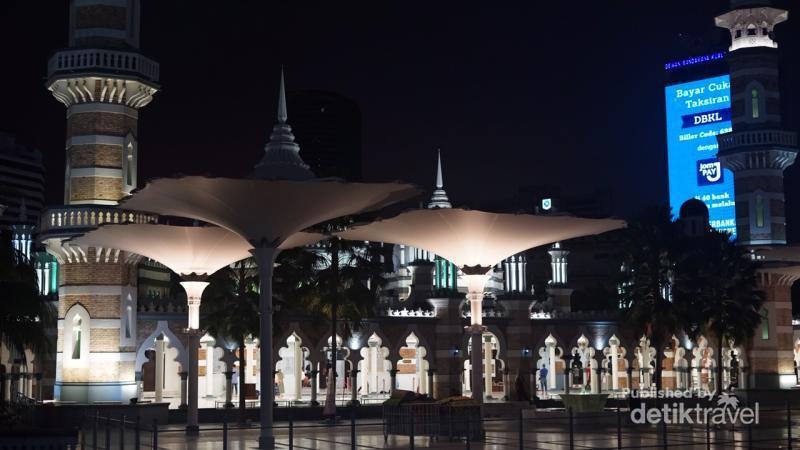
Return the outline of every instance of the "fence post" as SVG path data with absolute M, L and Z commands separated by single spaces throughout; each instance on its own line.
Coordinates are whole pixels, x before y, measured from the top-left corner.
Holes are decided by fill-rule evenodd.
M 356 418 L 355 409 L 352 405 L 350 409 L 351 413 L 351 448 L 352 450 L 356 450 Z
M 134 446 L 135 450 L 140 450 L 140 434 L 141 430 L 140 423 L 140 416 L 137 415 L 135 422 L 135 439 Z
M 792 426 L 791 413 L 791 404 L 789 400 L 787 400 L 787 439 L 788 449 L 792 450 L 792 429 L 791 424 Z
M 152 441 L 152 448 L 153 450 L 157 450 L 158 446 L 158 424 L 157 419 L 153 419 L 153 427 L 152 434 L 153 432 Z
M 111 448 L 110 443 L 110 422 L 111 420 L 110 415 L 106 417 L 105 440 L 105 449 L 109 449 Z
M 622 450 L 622 443 L 621 422 L 621 412 L 619 404 L 618 403 L 617 410 L 617 446 L 618 450 Z
M 289 442 L 288 444 L 289 450 L 293 450 L 293 416 L 291 410 L 292 409 L 288 409 L 288 419 L 289 425 L 288 438 Z
M 414 450 L 415 448 L 415 444 L 414 440 L 415 436 L 414 429 L 414 415 L 412 410 L 412 414 L 410 416 L 410 450 Z
M 521 409 L 520 408 L 518 421 L 519 445 L 519 450 L 524 450 L 524 432 L 523 428 L 524 424 L 523 423 L 523 410 Z
M 466 450 L 470 450 L 471 446 L 471 416 L 468 414 L 465 415 L 466 419 Z
M 223 415 L 223 450 L 227 450 L 228 448 L 228 423 L 227 410 L 224 410 Z
M 120 450 L 124 450 L 125 442 L 125 422 L 126 416 L 122 414 L 120 421 L 120 439 L 119 446 Z
M 569 448 L 570 450 L 574 450 L 574 431 L 573 414 L 572 407 L 568 408 L 569 424 Z
M 97 410 L 96 409 L 93 423 L 92 436 L 93 436 L 92 441 L 93 449 L 96 450 L 97 448 L 97 431 L 99 419 L 99 411 Z

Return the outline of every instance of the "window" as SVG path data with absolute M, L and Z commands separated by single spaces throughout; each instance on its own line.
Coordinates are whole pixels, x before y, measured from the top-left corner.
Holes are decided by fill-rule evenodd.
M 766 309 L 762 309 L 761 314 L 761 340 L 769 340 L 769 327 L 768 312 Z
M 755 203 L 756 227 L 761 228 L 765 227 L 765 212 L 764 199 L 761 194 L 757 194 L 756 197 Z
M 79 316 L 75 316 L 73 320 L 72 337 L 72 350 L 71 359 L 77 360 L 81 358 L 81 345 L 82 341 L 81 330 L 82 321 Z
M 742 34 L 742 30 L 741 29 L 737 29 L 735 33 L 735 37 L 736 39 L 741 38 Z
M 755 27 L 750 27 L 749 29 L 748 27 L 747 34 L 749 36 L 755 36 L 757 33 L 757 31 Z
M 756 119 L 760 117 L 759 104 L 759 93 L 757 89 L 752 89 L 751 94 L 751 112 L 752 118 Z

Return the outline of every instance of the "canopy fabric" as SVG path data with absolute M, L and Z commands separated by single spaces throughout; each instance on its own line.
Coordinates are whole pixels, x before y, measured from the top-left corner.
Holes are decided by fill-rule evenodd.
M 215 178 L 190 176 L 179 178 L 164 178 L 151 181 L 142 189 L 123 201 L 124 208 L 196 219 L 217 225 L 239 234 L 255 246 L 268 246 L 277 247 L 295 233 L 316 224 L 339 217 L 375 209 L 416 195 L 421 191 L 412 185 L 399 183 L 348 183 L 335 180 L 281 181 L 273 180 Z
M 490 267 L 508 257 L 527 249 L 576 237 L 598 234 L 625 227 L 625 221 L 612 219 L 586 219 L 569 216 L 506 214 L 459 209 L 419 209 L 405 212 L 394 217 L 359 226 L 334 234 L 346 239 L 375 241 L 408 245 L 430 251 L 449 260 L 460 267 L 471 266 Z
M 153 224 L 118 224 L 102 226 L 67 242 L 81 246 L 113 248 L 145 256 L 159 262 L 179 274 L 187 275 L 193 273 L 198 275 L 211 274 L 223 267 L 234 262 L 251 256 L 250 250 L 252 246 L 240 236 L 226 229 L 214 226 L 190 227 Z M 313 244 L 325 238 L 322 234 L 301 232 L 293 235 L 281 245 L 281 249 Z

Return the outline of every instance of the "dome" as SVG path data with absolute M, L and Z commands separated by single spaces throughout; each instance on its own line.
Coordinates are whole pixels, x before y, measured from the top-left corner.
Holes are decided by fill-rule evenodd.
M 691 198 L 693 199 L 688 200 L 681 205 L 679 213 L 679 218 L 698 217 L 702 217 L 707 219 L 709 215 L 708 209 L 704 202 L 695 198 Z

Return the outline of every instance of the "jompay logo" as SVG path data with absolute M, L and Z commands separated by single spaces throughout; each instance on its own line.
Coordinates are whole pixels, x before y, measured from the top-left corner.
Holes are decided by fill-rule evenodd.
M 698 186 L 704 186 L 708 185 L 719 184 L 723 182 L 723 172 L 720 161 L 712 157 L 712 159 L 697 160 L 697 182 Z
M 631 409 L 631 421 L 636 424 L 658 424 L 663 421 L 667 424 L 709 424 L 716 425 L 740 423 L 745 424 L 759 424 L 760 412 L 759 404 L 755 403 L 753 407 L 741 407 L 738 398 L 727 393 L 722 393 L 715 401 L 716 406 L 702 407 L 698 404 L 693 407 L 688 407 L 682 403 L 675 402 L 671 403 L 665 403 L 660 407 L 646 408 L 645 403 L 640 403 L 640 407 Z

